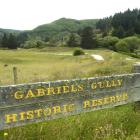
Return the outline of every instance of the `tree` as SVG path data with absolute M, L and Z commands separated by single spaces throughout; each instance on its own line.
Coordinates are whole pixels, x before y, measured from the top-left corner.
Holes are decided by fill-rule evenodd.
M 116 42 L 115 48 L 116 46 L 116 50 L 130 53 L 134 53 L 136 50 L 140 49 L 140 44 L 139 46 L 140 42 L 140 39 L 138 37 L 132 36 L 134 37 L 129 37 L 122 39 L 117 43 Z
M 129 9 L 123 13 L 117 13 L 113 16 L 111 24 L 113 28 L 114 31 L 112 32 L 114 32 L 116 36 L 120 37 L 121 34 L 121 37 L 125 37 L 131 36 L 135 34 L 135 33 L 139 34 L 140 32 L 140 10 L 136 9 L 132 10 L 132 11 Z M 123 32 L 123 36 L 122 35 Z
M 122 26 L 118 26 L 120 27 L 114 29 L 112 33 L 113 36 L 118 36 L 116 37 L 123 38 L 125 36 L 125 32 Z
M 83 29 L 81 39 L 81 47 L 85 49 L 91 49 L 96 47 L 96 41 L 94 37 L 93 39 L 93 31 L 91 27 L 85 27 L 87 28 Z
M 17 40 L 15 36 L 15 34 L 14 36 L 11 32 L 8 39 L 8 40 L 7 44 L 8 42 L 7 47 L 10 49 L 17 49 Z
M 27 39 L 28 41 L 28 36 L 27 32 L 24 31 L 24 32 L 19 33 L 17 37 L 17 41 L 18 45 L 19 46 L 25 42 Z
M 75 35 L 72 33 L 70 36 L 69 41 L 68 39 L 67 45 L 70 47 L 76 47 L 78 45 Z
M 4 33 L 2 40 L 2 47 L 4 48 L 8 48 L 8 38 L 6 33 Z
M 110 18 L 104 18 L 99 20 L 96 24 L 96 28 L 101 30 L 103 34 L 103 37 L 108 35 L 109 32 L 112 26 L 111 25 L 112 17 L 108 17 Z

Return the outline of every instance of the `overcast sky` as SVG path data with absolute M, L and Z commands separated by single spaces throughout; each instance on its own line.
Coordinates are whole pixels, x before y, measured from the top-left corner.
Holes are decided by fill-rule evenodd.
M 114 13 L 127 10 L 128 8 L 132 9 L 136 8 L 140 8 L 140 0 L 0 0 L 0 28 L 7 28 L 14 29 L 27 30 L 32 29 L 39 25 L 47 23 L 49 23 L 55 20 L 63 17 L 77 19 L 90 19 L 101 18 L 109 16 L 114 14 Z

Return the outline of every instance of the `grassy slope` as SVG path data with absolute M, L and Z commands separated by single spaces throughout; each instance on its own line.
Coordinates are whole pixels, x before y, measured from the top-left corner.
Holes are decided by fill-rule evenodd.
M 133 63 L 140 60 L 136 59 L 129 61 L 125 59 L 130 56 L 123 55 L 107 50 L 99 49 L 101 50 L 85 50 L 88 54 L 85 56 L 79 56 L 75 57 L 70 55 L 73 51 L 73 49 L 67 48 L 46 48 L 41 50 L 20 50 L 16 51 L 4 50 L 6 51 L 0 50 L 0 75 L 0 84 L 13 84 L 12 67 L 15 66 L 18 68 L 19 83 L 27 82 L 44 81 L 76 78 L 103 75 L 108 75 L 122 73 L 127 73 L 131 72 L 132 66 Z M 140 113 L 135 113 L 133 110 L 133 104 L 123 106 L 114 108 L 115 109 L 108 109 L 87 113 L 60 119 L 47 122 L 39 123 L 22 127 L 15 128 L 3 131 L 0 131 L 0 136 L 2 139 L 5 131 L 9 135 L 4 137 L 5 140 L 26 140 L 24 139 L 33 140 L 91 140 L 96 139 L 94 140 L 126 139 L 131 140 L 135 138 L 140 138 Z M 89 56 L 92 54 L 97 54 L 101 55 L 105 58 L 105 62 L 98 62 Z M 4 67 L 5 63 L 9 66 Z

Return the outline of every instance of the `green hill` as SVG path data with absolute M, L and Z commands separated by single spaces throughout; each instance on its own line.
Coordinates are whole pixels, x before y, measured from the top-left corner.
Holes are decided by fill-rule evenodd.
M 4 29 L 0 28 L 0 33 L 18 33 L 22 31 L 19 30 L 8 29 Z
M 4 33 L 9 34 L 10 33 L 14 34 L 18 34 L 22 31 L 10 29 L 4 29 L 0 28 L 0 39 L 1 39 Z
M 62 18 L 60 19 L 55 21 L 49 24 L 47 24 L 41 25 L 36 28 L 33 30 L 34 32 L 45 31 L 51 31 L 58 32 L 65 31 L 74 32 L 78 30 L 82 29 L 87 26 L 95 27 L 95 25 L 97 21 L 96 19 L 94 20 L 95 19 L 85 20 L 78 20 L 72 19 Z
M 33 37 L 36 37 L 37 36 L 42 38 L 51 37 L 55 35 L 66 33 L 76 32 L 88 26 L 90 26 L 94 28 L 95 28 L 96 22 L 98 21 L 97 19 L 81 20 L 70 19 L 64 18 L 62 18 L 60 19 L 48 24 L 41 25 L 37 27 L 28 33 Z
M 71 33 L 76 33 L 86 27 L 89 26 L 93 28 L 95 28 L 96 24 L 98 20 L 98 19 L 80 20 L 70 19 L 66 18 L 62 18 L 50 23 L 41 25 L 32 30 L 22 31 L 15 30 L 9 29 L 1 29 L 0 27 L 0 42 L 2 38 L 4 33 L 13 33 L 19 36 L 17 37 L 19 44 L 23 44 L 25 41 L 30 40 L 41 40 L 47 42 L 49 41 L 49 43 L 54 45 L 57 46 L 65 44 L 69 38 L 69 37 Z

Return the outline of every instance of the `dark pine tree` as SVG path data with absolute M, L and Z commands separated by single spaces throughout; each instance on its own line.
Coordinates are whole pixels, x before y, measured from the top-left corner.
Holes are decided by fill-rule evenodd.
M 21 46 L 19 45 L 23 43 L 28 39 L 28 35 L 27 32 L 22 32 L 19 34 L 18 35 L 16 39 L 18 44 L 18 46 Z
M 8 41 L 8 48 L 11 49 L 17 49 L 17 40 L 15 36 L 14 34 L 13 36 L 12 32 L 9 36 Z
M 2 40 L 2 48 L 8 48 L 8 38 L 6 33 L 4 33 Z
M 96 24 L 96 28 L 101 30 L 101 31 L 103 35 L 103 37 L 108 35 L 108 34 L 112 27 L 111 25 L 112 17 L 108 17 L 110 18 L 104 18 L 99 20 Z
M 112 33 L 113 36 L 118 36 L 116 37 L 123 38 L 125 36 L 125 32 L 122 26 L 118 26 L 120 27 L 114 29 Z
M 85 49 L 91 49 L 96 47 L 96 42 L 94 38 L 93 40 L 93 29 L 90 27 L 85 27 L 87 28 L 83 29 L 81 37 L 81 47 Z
M 114 35 L 115 35 L 121 38 L 124 37 L 131 36 L 135 34 L 140 34 L 140 10 L 136 9 L 132 10 L 128 9 L 128 10 L 122 13 L 117 13 L 113 16 L 111 24 L 113 28 L 113 31 Z

